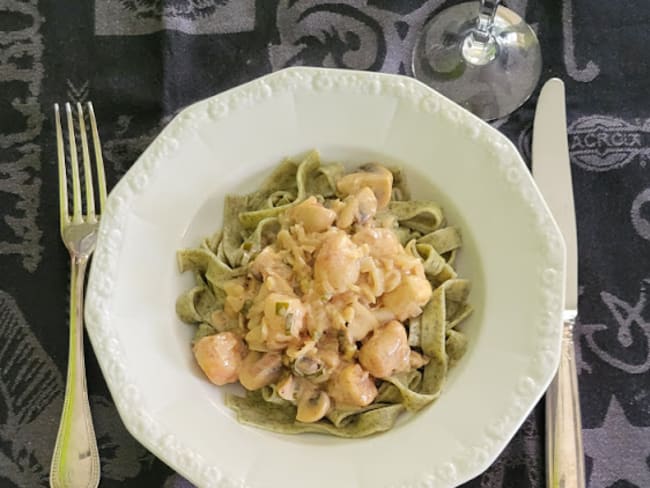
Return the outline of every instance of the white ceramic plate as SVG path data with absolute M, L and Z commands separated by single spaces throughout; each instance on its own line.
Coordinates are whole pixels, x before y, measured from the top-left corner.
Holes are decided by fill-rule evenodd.
M 558 363 L 563 296 L 564 250 L 562 238 L 514 146 L 497 131 L 419 82 L 402 76 L 309 68 L 291 68 L 259 79 L 196 104 L 181 112 L 148 148 L 111 193 L 102 222 L 87 292 L 87 331 L 124 424 L 137 439 L 170 466 L 199 486 L 269 488 L 453 486 L 480 474 L 495 459 L 544 392 Z M 209 384 L 195 367 L 189 345 L 193 329 L 177 320 L 173 309 L 177 296 L 191 284 L 191 277 L 177 273 L 175 250 L 194 245 L 220 227 L 224 194 L 254 190 L 266 174 L 286 156 L 297 156 L 313 148 L 319 149 L 324 160 L 343 160 L 353 164 L 374 160 L 404 166 L 414 196 L 440 201 L 450 222 L 460 227 L 465 240 L 458 264 L 460 274 L 473 282 L 471 301 L 477 311 L 463 326 L 470 340 L 467 355 L 451 371 L 440 399 L 416 416 L 404 415 L 393 430 L 370 438 L 350 440 L 314 435 L 285 436 L 242 426 L 224 404 L 224 389 Z

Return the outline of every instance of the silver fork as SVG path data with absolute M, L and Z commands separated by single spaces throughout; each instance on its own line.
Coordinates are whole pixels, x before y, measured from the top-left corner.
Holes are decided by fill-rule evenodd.
M 58 104 L 54 104 L 57 144 L 60 208 L 60 230 L 62 239 L 70 254 L 71 259 L 69 353 L 64 404 L 50 470 L 50 487 L 55 488 L 94 488 L 98 486 L 100 475 L 100 462 L 88 399 L 83 348 L 83 294 L 85 274 L 88 261 L 95 248 L 100 214 L 95 212 L 95 201 L 89 149 L 84 113 L 81 104 L 76 104 L 78 123 L 78 137 L 81 143 L 81 150 L 85 180 L 85 214 L 83 213 L 81 183 L 72 108 L 67 102 L 65 106 L 68 130 L 69 155 L 72 177 L 72 215 L 68 208 L 68 194 L 63 135 Z M 106 196 L 106 186 L 101 147 L 93 107 L 89 101 L 87 109 L 93 143 L 97 175 L 100 213 L 103 212 Z

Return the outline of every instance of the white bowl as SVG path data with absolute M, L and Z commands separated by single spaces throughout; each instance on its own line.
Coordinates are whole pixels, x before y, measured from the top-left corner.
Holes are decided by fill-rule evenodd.
M 173 119 L 112 191 L 102 221 L 87 291 L 86 317 L 88 334 L 125 426 L 144 446 L 192 482 L 204 487 L 316 487 L 455 486 L 479 474 L 492 463 L 545 391 L 558 363 L 563 300 L 564 246 L 561 236 L 515 147 L 499 132 L 423 84 L 404 76 L 312 68 L 290 68 L 264 77 L 190 106 Z M 467 355 L 451 370 L 441 398 L 417 415 L 403 415 L 391 431 L 369 438 L 349 440 L 316 435 L 280 435 L 240 425 L 224 403 L 224 389 L 210 385 L 196 369 L 189 346 L 192 328 L 180 322 L 173 311 L 176 297 L 191 285 L 191 277 L 177 273 L 175 250 L 195 245 L 219 228 L 225 193 L 251 191 L 282 158 L 297 155 L 317 147 L 323 160 L 344 160 L 353 164 L 373 160 L 403 166 L 414 195 L 440 201 L 450 222 L 460 227 L 465 241 L 458 262 L 459 273 L 474 282 L 470 300 L 476 311 L 463 327 L 470 340 Z

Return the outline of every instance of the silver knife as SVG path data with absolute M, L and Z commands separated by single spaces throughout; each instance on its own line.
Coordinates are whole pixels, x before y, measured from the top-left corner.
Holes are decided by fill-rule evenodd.
M 532 148 L 533 175 L 564 237 L 566 248 L 565 308 L 560 361 L 558 371 L 546 394 L 546 442 L 547 484 L 548 488 L 585 488 L 585 478 L 580 409 L 573 336 L 573 329 L 577 313 L 577 243 L 572 181 L 568 148 L 564 83 L 554 77 L 545 83 L 539 96 L 534 122 Z

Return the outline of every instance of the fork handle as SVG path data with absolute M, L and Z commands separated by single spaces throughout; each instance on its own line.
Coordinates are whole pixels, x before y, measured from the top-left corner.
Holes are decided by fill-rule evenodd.
M 51 465 L 50 484 L 51 488 L 97 488 L 100 477 L 100 462 L 96 439 L 89 405 L 86 380 L 83 344 L 83 293 L 85 273 L 88 257 L 73 256 L 71 260 L 69 352 L 66 387 L 63 409 Z
M 575 317 L 565 317 L 563 328 L 560 362 L 557 373 L 546 394 L 546 444 L 547 488 L 585 488 L 585 477 L 579 396 L 575 360 L 573 329 Z

